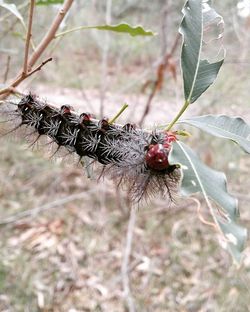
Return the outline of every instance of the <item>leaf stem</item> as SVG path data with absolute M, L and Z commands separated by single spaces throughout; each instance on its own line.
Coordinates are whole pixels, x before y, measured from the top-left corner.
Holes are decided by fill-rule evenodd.
M 191 103 L 187 100 L 186 100 L 183 105 L 179 112 L 178 113 L 175 117 L 165 129 L 167 131 L 169 131 L 173 126 L 179 119 L 186 110 L 190 104 Z
M 125 103 L 120 110 L 109 122 L 109 124 L 113 124 L 117 119 L 129 105 Z
M 95 26 L 78 26 L 80 27 L 76 27 L 62 32 L 57 34 L 55 34 L 54 38 L 57 38 L 63 36 L 67 34 L 75 31 L 84 30 L 88 29 L 95 28 Z

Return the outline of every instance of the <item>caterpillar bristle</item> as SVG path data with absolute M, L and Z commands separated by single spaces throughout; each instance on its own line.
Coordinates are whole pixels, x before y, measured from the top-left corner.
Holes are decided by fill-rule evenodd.
M 30 93 L 22 98 L 19 103 L 15 104 L 15 109 L 10 112 L 15 120 L 19 120 L 18 124 L 9 133 L 16 131 L 21 128 L 32 129 L 32 133 L 26 135 L 31 138 L 35 134 L 39 134 L 29 146 L 33 148 L 39 142 L 42 137 L 47 136 L 51 141 L 45 144 L 51 146 L 56 144 L 56 149 L 50 157 L 54 157 L 62 149 L 67 151 L 68 155 L 78 154 L 79 164 L 84 159 L 93 159 L 88 163 L 97 162 L 103 165 L 103 170 L 100 176 L 108 176 L 115 180 L 118 185 L 125 185 L 132 201 L 139 202 L 143 199 L 151 197 L 158 193 L 166 196 L 170 201 L 174 201 L 174 195 L 178 189 L 180 178 L 180 170 L 175 166 L 168 165 L 168 156 L 171 146 L 171 142 L 176 139 L 174 135 L 165 132 L 155 131 L 151 133 L 138 129 L 133 124 L 127 124 L 123 126 L 109 123 L 107 118 L 97 121 L 89 113 L 76 114 L 70 105 L 64 105 L 59 109 L 41 100 L 35 95 Z M 86 168 L 88 169 L 89 163 Z

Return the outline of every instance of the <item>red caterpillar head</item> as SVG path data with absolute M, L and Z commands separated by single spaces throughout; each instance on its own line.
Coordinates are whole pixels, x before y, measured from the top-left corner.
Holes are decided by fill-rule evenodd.
M 169 165 L 168 158 L 168 150 L 165 148 L 164 148 L 163 144 L 156 144 L 150 146 L 145 158 L 147 166 L 152 169 L 157 170 L 162 170 L 167 169 Z
M 168 169 L 169 165 L 168 159 L 168 155 L 170 150 L 171 143 L 176 140 L 176 136 L 172 133 L 167 133 L 164 139 L 163 144 L 158 144 L 160 143 L 150 145 L 146 154 L 145 159 L 146 165 L 150 168 L 157 171 L 160 171 Z

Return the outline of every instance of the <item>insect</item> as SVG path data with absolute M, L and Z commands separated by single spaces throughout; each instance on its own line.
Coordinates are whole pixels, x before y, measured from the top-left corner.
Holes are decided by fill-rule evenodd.
M 99 163 L 104 167 L 103 174 L 115 180 L 118 185 L 125 185 L 132 202 L 138 202 L 157 193 L 165 195 L 172 201 L 178 189 L 180 178 L 180 169 L 175 165 L 170 165 L 168 159 L 172 144 L 176 139 L 175 134 L 162 131 L 147 132 L 137 128 L 133 125 L 129 124 L 122 126 L 114 124 L 109 124 L 108 119 L 97 120 L 87 113 L 82 113 L 78 116 L 69 105 L 63 105 L 60 109 L 48 104 L 32 94 L 27 94 L 16 105 L 12 115 L 20 121 L 17 128 L 26 127 L 30 128 L 40 136 L 47 136 L 58 145 L 58 149 L 62 147 L 67 149 L 69 152 L 77 154 L 79 158 L 88 157 Z

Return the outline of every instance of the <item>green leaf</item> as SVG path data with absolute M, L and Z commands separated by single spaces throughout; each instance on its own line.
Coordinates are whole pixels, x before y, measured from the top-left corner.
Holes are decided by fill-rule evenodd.
M 37 0 L 36 3 L 36 5 L 43 5 L 48 6 L 46 5 L 61 4 L 65 1 L 63 0 Z
M 201 161 L 190 148 L 183 143 L 179 142 L 175 144 L 170 157 L 170 162 L 174 164 L 179 163 L 182 165 L 183 174 L 182 187 L 182 194 L 186 196 L 192 194 L 199 192 L 205 191 L 208 196 L 221 206 L 230 218 L 235 220 L 238 216 L 237 201 L 235 198 L 228 194 L 226 186 L 226 178 L 224 173 L 214 170 L 207 166 L 203 163 Z
M 246 238 L 246 230 L 242 228 L 235 223 L 239 214 L 237 204 L 237 200 L 227 192 L 226 179 L 224 173 L 212 169 L 205 165 L 190 148 L 183 143 L 179 142 L 173 143 L 173 148 L 170 154 L 169 159 L 170 164 L 180 164 L 183 174 L 181 188 L 181 192 L 185 197 L 195 193 L 202 193 L 215 223 L 219 227 L 223 234 L 226 245 L 236 261 L 239 262 L 239 256 L 243 249 Z M 219 215 L 213 207 L 210 199 L 219 205 L 225 216 L 225 220 Z
M 114 25 L 107 25 L 87 26 L 80 26 L 66 31 L 58 34 L 57 33 L 55 37 L 60 37 L 72 32 L 81 30 L 92 29 L 104 30 L 130 34 L 132 36 L 153 36 L 156 34 L 149 30 L 143 30 L 145 29 L 141 26 L 134 26 L 134 27 L 126 23 L 120 23 L 122 24 Z
M 149 30 L 145 30 L 142 26 L 132 26 L 126 23 L 121 23 L 117 25 L 109 25 L 95 26 L 91 26 L 87 28 L 93 28 L 101 30 L 105 30 L 117 32 L 122 33 L 127 33 L 131 35 L 132 36 L 153 36 L 156 34 Z
M 231 117 L 224 115 L 206 115 L 202 116 L 199 116 L 186 119 L 179 122 L 179 123 L 183 123 L 191 125 L 196 127 L 206 132 L 215 136 L 231 140 L 237 143 L 243 149 L 248 153 L 250 153 L 250 126 L 242 118 L 238 117 Z
M 24 21 L 22 16 L 18 10 L 15 4 L 11 3 L 6 3 L 2 0 L 0 0 L 0 7 L 2 7 L 6 9 L 16 16 L 24 25 Z
M 211 63 L 206 59 L 202 59 L 203 46 L 214 43 L 215 40 L 219 40 L 222 36 L 222 33 L 217 34 L 216 38 L 210 38 L 206 43 L 205 36 L 205 32 L 209 33 L 212 29 L 214 34 L 214 28 L 221 28 L 223 21 L 222 17 L 215 12 L 210 6 L 210 1 L 204 2 L 201 0 L 188 0 L 185 4 L 182 11 L 183 13 L 183 19 L 179 29 L 183 37 L 183 41 L 181 57 L 181 63 L 184 86 L 184 93 L 186 102 L 191 103 L 195 102 L 200 96 L 214 81 L 224 60 L 223 58 L 216 62 Z M 218 27 L 214 27 L 215 24 Z

